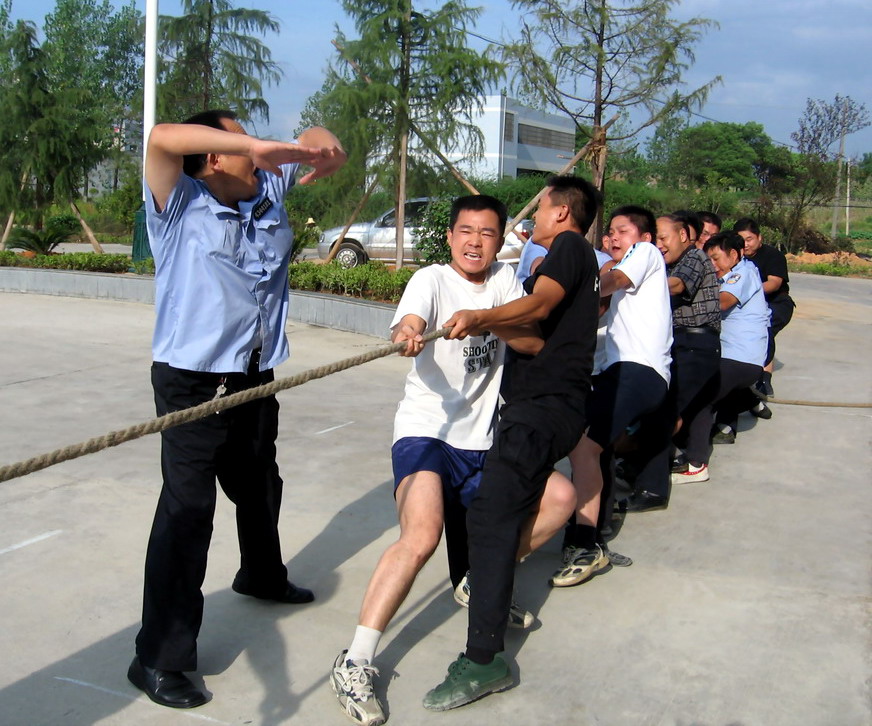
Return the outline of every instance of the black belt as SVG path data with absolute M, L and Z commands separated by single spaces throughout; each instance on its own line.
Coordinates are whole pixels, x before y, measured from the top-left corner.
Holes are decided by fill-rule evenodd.
M 719 335 L 719 331 L 710 326 L 695 327 L 683 326 L 675 326 L 673 329 L 674 333 L 706 334 Z

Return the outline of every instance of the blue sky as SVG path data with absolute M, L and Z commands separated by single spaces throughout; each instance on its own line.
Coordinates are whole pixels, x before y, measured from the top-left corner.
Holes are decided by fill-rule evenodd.
M 688 87 L 696 87 L 720 74 L 724 82 L 714 90 L 700 114 L 713 120 L 743 123 L 751 121 L 761 122 L 772 139 L 789 144 L 808 97 L 832 101 L 835 94 L 848 95 L 872 111 L 872 2 L 866 0 L 713 0 L 685 0 L 675 8 L 675 16 L 684 19 L 699 15 L 718 21 L 721 28 L 708 32 L 696 49 L 696 62 L 685 75 Z M 283 81 L 265 92 L 271 108 L 271 124 L 258 126 L 256 133 L 287 138 L 296 126 L 305 100 L 322 85 L 324 67 L 336 53 L 330 42 L 337 24 L 352 37 L 355 32 L 337 0 L 238 0 L 237 7 L 256 7 L 274 14 L 281 24 L 281 33 L 264 38 L 285 74 Z M 480 0 L 483 11 L 474 31 L 493 39 L 510 38 L 518 16 L 507 0 Z M 53 0 L 13 0 L 13 15 L 35 21 L 39 27 L 54 5 Z M 847 138 L 847 152 L 855 156 L 872 151 L 872 126 Z M 179 0 L 163 0 L 160 5 L 161 14 L 179 15 Z M 438 3 L 415 1 L 415 8 L 430 7 Z M 144 10 L 146 0 L 136 0 L 137 6 Z M 482 43 L 471 38 L 474 48 Z

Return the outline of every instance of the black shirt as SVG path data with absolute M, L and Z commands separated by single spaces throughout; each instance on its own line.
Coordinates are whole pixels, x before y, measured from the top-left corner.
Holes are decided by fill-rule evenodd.
M 772 293 L 765 293 L 767 302 L 771 301 L 789 293 L 789 284 L 787 263 L 785 255 L 777 249 L 764 243 L 753 257 L 746 256 L 758 269 L 762 283 L 766 282 L 769 276 L 774 276 L 782 279 L 782 284 L 780 288 Z
M 532 292 L 539 277 L 545 275 L 561 285 L 565 292 L 563 299 L 539 325 L 546 344 L 536 356 L 517 355 L 512 367 L 511 398 L 512 402 L 550 395 L 567 396 L 577 400 L 585 398 L 589 390 L 595 350 L 600 296 L 598 266 L 593 249 L 584 237 L 577 233 L 568 231 L 561 233 L 555 238 L 547 255 L 534 274 L 525 281 L 524 286 L 528 293 Z

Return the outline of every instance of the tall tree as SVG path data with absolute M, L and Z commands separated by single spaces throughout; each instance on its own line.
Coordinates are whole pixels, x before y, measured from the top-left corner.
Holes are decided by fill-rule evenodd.
M 672 162 L 684 184 L 702 186 L 713 176 L 722 180 L 724 185 L 739 190 L 758 190 L 764 182 L 764 176 L 770 172 L 770 151 L 773 145 L 762 125 L 752 122 L 742 124 L 719 122 L 705 122 L 680 131 L 676 140 Z
M 594 177 L 602 189 L 605 178 L 605 137 L 603 126 L 609 115 L 633 113 L 632 121 L 616 139 L 630 137 L 680 110 L 697 108 L 705 101 L 711 88 L 720 81 L 720 76 L 692 91 L 682 92 L 682 74 L 694 60 L 694 47 L 708 29 L 716 26 L 713 20 L 697 17 L 681 22 L 669 16 L 677 0 L 514 0 L 512 6 L 522 11 L 520 38 L 495 50 L 516 70 L 513 86 L 523 100 L 538 106 L 554 108 L 568 115 L 595 140 L 595 150 L 591 158 Z
M 255 36 L 278 32 L 280 23 L 269 13 L 258 9 L 235 8 L 229 0 L 183 0 L 181 17 L 160 16 L 158 114 L 160 118 L 176 120 L 210 108 L 225 107 L 234 109 L 243 121 L 258 118 L 269 121 L 269 107 L 263 96 L 263 85 L 277 83 L 283 75 L 267 46 Z
M 463 0 L 450 0 L 434 10 L 416 12 L 410 0 L 343 0 L 343 8 L 353 20 L 359 37 L 351 40 L 338 31 L 336 41 L 343 58 L 330 69 L 329 81 L 318 100 L 318 107 L 341 125 L 330 125 L 342 138 L 347 130 L 364 144 L 363 151 L 371 169 L 392 169 L 385 177 L 396 187 L 398 218 L 398 261 L 401 265 L 402 217 L 406 169 L 418 162 L 432 164 L 434 148 L 448 154 L 461 148 L 472 157 L 480 156 L 483 146 L 481 133 L 473 123 L 473 115 L 481 112 L 484 95 L 503 78 L 502 64 L 468 48 L 466 30 L 480 14 L 480 10 L 467 7 Z
M 78 88 L 92 100 L 89 104 L 69 109 L 74 121 L 80 125 L 92 125 L 101 130 L 97 143 L 92 148 L 80 149 L 83 179 L 87 196 L 87 174 L 97 163 L 123 149 L 127 125 L 130 118 L 140 115 L 132 107 L 133 98 L 139 87 L 142 49 L 139 15 L 131 3 L 115 15 L 109 0 L 57 0 L 54 11 L 46 17 L 44 28 L 47 79 L 52 93 Z
M 831 104 L 821 100 L 808 99 L 805 113 L 800 120 L 800 129 L 792 136 L 798 145 L 821 157 L 827 157 L 833 144 L 839 140 L 839 149 L 836 156 L 837 164 L 831 226 L 831 239 L 836 240 L 837 210 L 839 202 L 844 154 L 845 137 L 870 125 L 869 115 L 864 104 L 859 104 L 848 96 L 843 97 L 837 94 Z
M 87 89 L 73 88 L 52 89 L 48 58 L 38 42 L 36 27 L 28 21 L 18 21 L 9 36 L 6 48 L 8 52 L 9 76 L 0 88 L 0 107 L 5 108 L 4 123 L 0 125 L 0 146 L 4 155 L 4 163 L 0 169 L 0 207 L 7 211 L 29 211 L 33 221 L 40 222 L 42 210 L 53 201 L 67 202 L 75 198 L 81 177 L 82 153 L 98 145 L 101 132 L 92 117 L 77 115 L 74 110 L 92 105 L 93 100 Z

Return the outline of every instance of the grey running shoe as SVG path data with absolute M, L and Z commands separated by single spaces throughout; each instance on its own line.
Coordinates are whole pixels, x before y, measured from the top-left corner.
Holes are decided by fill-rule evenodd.
M 509 627 L 519 629 L 527 629 L 534 623 L 535 619 L 533 614 L 519 606 L 513 599 L 510 605 L 508 624 Z M 470 574 L 468 570 L 467 573 L 455 589 L 454 594 L 454 598 L 457 603 L 463 607 L 469 608 L 470 588 L 469 582 L 470 578 Z
M 429 710 L 440 711 L 452 709 L 467 704 L 491 693 L 502 691 L 510 687 L 513 681 L 510 668 L 498 654 L 490 664 L 484 665 L 477 664 L 460 654 L 456 660 L 449 666 L 447 675 L 444 681 L 427 693 L 423 700 L 423 707 Z
M 572 547 L 566 547 L 563 552 L 563 566 L 550 578 L 550 584 L 554 587 L 567 587 L 577 585 L 587 580 L 596 573 L 609 565 L 609 558 L 598 545 L 591 549 Z
M 334 663 L 331 675 L 331 684 L 343 712 L 353 721 L 364 726 L 378 726 L 385 723 L 386 719 L 382 708 L 373 691 L 373 680 L 378 673 L 378 669 L 366 663 L 361 664 L 346 659 L 347 650 L 343 650 L 337 657 Z

